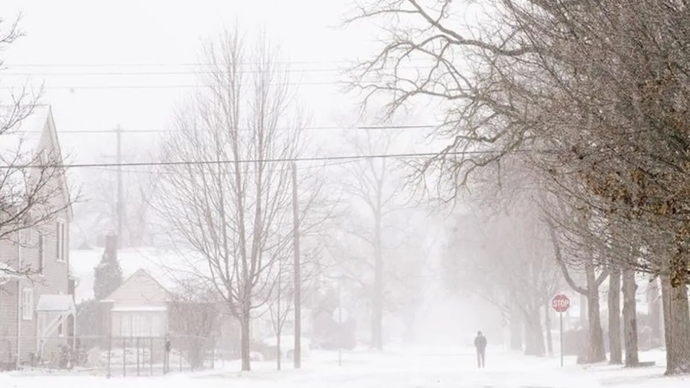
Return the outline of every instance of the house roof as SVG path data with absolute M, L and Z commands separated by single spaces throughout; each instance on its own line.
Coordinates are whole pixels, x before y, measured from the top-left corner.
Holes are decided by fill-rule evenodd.
M 142 276 L 150 280 L 168 294 L 170 293 L 169 289 L 162 285 L 160 281 L 159 281 L 148 272 L 143 269 L 138 269 L 136 272 L 123 281 L 121 285 L 107 297 L 106 296 L 105 300 L 115 300 L 114 295 L 125 285 L 136 279 L 140 282 Z
M 138 271 L 143 270 L 164 288 L 170 290 L 174 289 L 176 285 L 176 279 L 182 276 L 175 269 L 184 268 L 186 261 L 178 252 L 152 248 L 142 248 L 140 249 L 125 249 L 118 251 L 118 259 L 124 278 L 128 279 Z M 91 250 L 70 250 L 70 265 L 72 274 L 79 279 L 75 292 L 75 299 L 78 303 L 93 298 L 94 270 L 98 264 L 103 253 L 103 248 Z
M 0 142 L 0 159 L 6 162 L 8 158 L 12 158 L 20 154 L 21 159 L 20 162 L 27 162 L 34 158 L 38 151 L 38 146 L 46 128 L 51 111 L 49 106 L 40 105 L 35 107 L 30 115 L 12 127 L 8 128 L 6 132 L 2 134 L 2 142 Z M 9 110 L 13 108 L 8 106 L 0 106 L 0 115 L 10 114 Z
M 75 312 L 75 307 L 73 299 L 71 295 L 48 294 L 44 294 L 39 297 L 36 309 L 37 312 Z
M 64 163 L 63 157 L 50 105 L 35 105 L 32 109 L 31 114 L 10 128 L 1 135 L 0 148 L 0 165 L 23 164 L 32 164 L 43 150 L 47 151 L 60 163 Z M 61 186 L 65 198 L 70 198 L 69 188 L 65 174 L 60 174 Z M 45 135 L 51 138 L 52 149 L 42 149 L 41 141 Z M 8 112 L 15 106 L 0 105 L 0 115 Z M 69 220 L 73 218 L 73 210 L 70 205 L 67 210 Z

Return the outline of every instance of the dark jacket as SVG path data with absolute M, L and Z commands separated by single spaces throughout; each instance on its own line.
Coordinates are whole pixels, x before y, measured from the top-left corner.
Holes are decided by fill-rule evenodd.
M 487 341 L 485 336 L 481 335 L 478 335 L 475 339 L 474 343 L 475 347 L 479 350 L 483 350 L 485 349 L 487 345 Z

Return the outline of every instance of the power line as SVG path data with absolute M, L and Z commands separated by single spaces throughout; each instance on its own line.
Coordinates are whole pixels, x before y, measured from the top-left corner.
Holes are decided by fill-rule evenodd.
M 38 76 L 45 76 L 49 77 L 58 76 L 72 76 L 76 77 L 89 76 L 156 76 L 179 75 L 194 75 L 213 74 L 217 71 L 205 70 L 186 70 L 184 71 L 132 71 L 128 72 L 120 71 L 90 72 L 22 72 L 4 71 L 0 73 L 1 77 L 10 76 L 19 76 L 23 77 Z M 341 72 L 347 70 L 347 68 L 325 68 L 303 69 L 295 69 L 290 68 L 286 69 L 273 71 L 280 74 L 299 73 L 303 74 L 314 73 L 322 73 Z M 431 66 L 426 65 L 424 66 L 410 66 L 412 67 L 400 66 L 396 67 L 397 70 L 431 69 Z M 236 74 L 254 74 L 266 72 L 262 70 L 251 69 L 249 70 L 238 70 Z
M 73 63 L 11 63 L 5 62 L 5 68 L 25 67 L 46 68 L 44 67 L 67 68 L 74 67 L 89 68 L 112 67 L 210 67 L 217 66 L 212 63 L 197 62 L 175 63 L 83 63 L 85 64 Z M 288 65 L 342 64 L 355 65 L 361 64 L 357 61 L 339 60 L 328 60 L 326 61 L 272 61 L 273 64 Z M 237 64 L 241 66 L 250 66 L 263 65 L 259 62 L 238 62 Z M 407 61 L 416 62 L 428 62 L 428 60 L 417 58 L 412 58 Z
M 77 77 L 86 76 L 130 76 L 187 75 L 193 75 L 212 74 L 215 72 L 209 71 L 196 71 L 190 70 L 188 71 L 148 71 L 126 72 L 73 72 L 69 73 L 41 72 L 0 72 L 0 76 L 19 76 L 23 77 L 38 76 L 73 76 Z M 342 71 L 345 69 L 332 68 L 334 69 L 294 69 L 278 70 L 274 73 L 317 73 Z M 236 74 L 249 74 L 260 73 L 263 71 L 257 70 L 239 70 Z
M 52 168 L 66 169 L 83 168 L 116 167 L 144 167 L 167 166 L 187 166 L 210 165 L 268 163 L 310 162 L 331 161 L 352 161 L 374 159 L 383 159 L 398 158 L 402 159 L 411 158 L 428 158 L 441 155 L 437 152 L 428 152 L 424 153 L 407 153 L 385 154 L 353 155 L 332 156 L 324 157 L 280 158 L 259 159 L 207 161 L 179 161 L 157 162 L 136 162 L 114 163 L 84 163 L 76 164 L 16 165 L 0 166 L 0 169 Z M 450 156 L 469 155 L 474 154 L 478 155 L 485 154 L 500 153 L 500 151 L 458 151 L 454 152 L 448 152 L 443 155 Z M 550 152 L 547 150 L 522 150 L 512 152 Z
M 299 128 L 274 128 L 277 130 L 304 130 L 317 131 L 321 130 L 325 131 L 330 130 L 392 130 L 399 129 L 403 130 L 416 129 L 432 129 L 440 127 L 442 124 L 422 124 L 418 125 L 402 125 L 380 126 L 358 126 L 354 127 L 340 126 L 315 126 Z M 112 130 L 57 130 L 58 134 L 96 134 L 100 135 L 105 134 L 112 135 L 116 133 Z M 123 130 L 121 134 L 154 133 L 172 133 L 181 132 L 181 130 L 175 129 L 142 129 L 138 130 Z M 251 129 L 247 128 L 243 128 L 239 131 L 250 131 Z M 37 133 L 41 131 L 25 131 Z
M 149 67 L 214 67 L 218 65 L 211 63 L 198 62 L 176 63 L 86 63 L 82 64 L 76 63 L 10 63 L 5 62 L 5 68 L 15 68 L 19 67 L 34 68 L 43 68 L 47 67 L 64 68 L 90 68 L 113 67 L 140 67 L 144 68 Z M 271 61 L 272 64 L 287 65 L 302 65 L 325 64 L 344 64 L 357 65 L 357 62 L 341 60 L 342 61 L 335 60 L 333 61 Z M 259 62 L 238 62 L 237 65 L 242 66 L 252 66 L 263 65 Z
M 305 170 L 322 169 L 330 167 L 335 167 L 350 164 L 358 160 L 344 160 L 330 163 L 325 163 L 318 165 L 313 165 L 305 166 L 300 168 L 302 171 Z M 153 174 L 160 175 L 171 175 L 171 173 L 168 173 L 156 171 L 146 171 L 130 169 L 125 169 L 127 170 L 122 170 L 123 173 L 128 174 L 142 174 L 149 175 Z M 270 171 L 274 172 L 278 172 L 291 171 L 292 167 L 287 167 L 285 168 L 280 168 L 272 170 Z M 98 167 L 97 169 L 101 171 L 113 172 L 117 172 L 118 170 L 111 168 L 106 168 Z
M 204 85 L 187 85 L 179 84 L 177 85 L 172 84 L 168 85 L 76 85 L 70 86 L 66 85 L 54 86 L 48 86 L 44 85 L 36 86 L 27 86 L 30 88 L 48 90 L 123 90 L 145 90 L 168 89 L 202 89 L 208 87 Z M 312 81 L 310 82 L 296 82 L 270 83 L 274 86 L 323 86 L 346 85 L 345 81 Z M 26 85 L 16 85 L 14 86 L 2 86 L 0 89 L 9 90 L 28 88 Z

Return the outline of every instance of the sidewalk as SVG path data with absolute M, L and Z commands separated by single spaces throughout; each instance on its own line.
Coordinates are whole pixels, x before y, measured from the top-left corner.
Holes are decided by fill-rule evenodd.
M 657 367 L 626 369 L 621 366 L 597 365 L 583 366 L 575 365 L 575 357 L 566 358 L 566 366 L 561 369 L 559 357 L 536 358 L 524 356 L 520 354 L 488 349 L 487 356 L 487 369 L 477 370 L 474 349 L 400 348 L 379 353 L 373 352 L 343 352 L 343 367 L 338 367 L 338 352 L 313 352 L 312 357 L 304 362 L 304 369 L 293 370 L 290 362 L 284 363 L 285 371 L 276 371 L 274 362 L 253 363 L 254 371 L 247 373 L 238 372 L 239 363 L 226 363 L 225 367 L 210 371 L 154 377 L 115 378 L 108 380 L 101 376 L 23 376 L 16 374 L 0 375 L 0 388 L 62 388 L 87 387 L 110 388 L 205 388 L 226 387 L 249 388 L 335 388 L 341 387 L 364 388 L 376 387 L 395 388 L 592 388 L 600 387 L 673 388 L 687 386 L 690 379 L 684 377 L 664 378 L 664 355 L 660 352 L 640 354 L 643 361 L 657 361 Z

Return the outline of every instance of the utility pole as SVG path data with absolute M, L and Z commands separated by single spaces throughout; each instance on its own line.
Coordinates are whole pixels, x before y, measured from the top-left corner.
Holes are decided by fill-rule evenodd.
M 293 354 L 294 358 L 293 362 L 295 369 L 301 369 L 301 285 L 300 262 L 300 252 L 299 241 L 300 237 L 299 226 L 299 211 L 297 187 L 297 169 L 296 162 L 292 162 L 292 168 L 293 212 L 293 232 L 294 266 L 294 350 Z
M 122 129 L 119 125 L 115 128 L 116 138 L 116 146 L 117 148 L 116 153 L 117 175 L 117 201 L 116 205 L 117 219 L 117 247 L 122 248 L 123 233 L 124 213 L 123 193 L 122 164 Z

